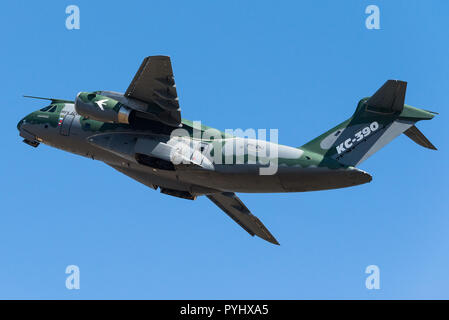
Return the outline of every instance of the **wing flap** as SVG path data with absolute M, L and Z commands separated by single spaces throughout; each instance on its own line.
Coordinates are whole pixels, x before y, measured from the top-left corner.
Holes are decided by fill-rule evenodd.
M 278 241 L 274 237 L 257 217 L 252 214 L 249 210 L 237 196 L 233 193 L 227 192 L 212 194 L 207 196 L 210 200 L 227 214 L 246 231 L 252 236 L 256 235 L 261 238 L 269 242 L 274 244 L 279 245 Z

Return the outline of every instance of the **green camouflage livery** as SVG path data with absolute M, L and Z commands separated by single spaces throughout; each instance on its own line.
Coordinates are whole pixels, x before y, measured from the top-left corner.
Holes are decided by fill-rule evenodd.
M 420 145 L 430 149 L 436 149 L 414 124 L 419 121 L 432 119 L 436 113 L 408 106 L 404 103 L 406 88 L 406 81 L 388 80 L 373 96 L 360 100 L 354 113 L 350 118 L 300 147 L 293 147 L 277 144 L 270 134 L 270 142 L 257 137 L 254 131 L 222 131 L 181 118 L 177 94 L 170 59 L 164 56 L 153 56 L 145 58 L 134 78 L 124 94 L 110 91 L 80 92 L 74 101 L 49 98 L 51 104 L 26 116 L 16 125 L 25 143 L 35 147 L 42 143 L 86 157 L 102 161 L 118 171 L 164 194 L 189 199 L 205 195 L 251 235 L 256 235 L 274 244 L 279 243 L 258 218 L 252 214 L 235 193 L 303 192 L 348 187 L 370 182 L 372 176 L 356 167 L 402 133 Z

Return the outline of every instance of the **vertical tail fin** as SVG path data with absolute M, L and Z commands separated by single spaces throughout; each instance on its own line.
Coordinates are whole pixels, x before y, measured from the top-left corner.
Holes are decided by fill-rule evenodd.
M 402 133 L 404 133 L 416 143 L 431 149 L 436 149 L 414 125 L 417 121 L 433 119 L 435 113 L 421 109 L 415 108 L 404 104 L 407 82 L 395 80 L 388 80 L 373 96 L 360 100 L 356 110 L 352 117 L 301 147 L 302 148 L 336 160 L 345 165 L 356 166 L 368 158 Z

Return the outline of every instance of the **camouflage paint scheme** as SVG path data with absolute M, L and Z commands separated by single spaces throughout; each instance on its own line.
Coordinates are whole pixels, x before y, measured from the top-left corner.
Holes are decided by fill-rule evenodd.
M 21 120 L 17 126 L 25 142 L 33 146 L 41 143 L 89 158 L 101 161 L 130 177 L 154 189 L 160 188 L 162 193 L 190 199 L 204 194 L 252 235 L 256 235 L 275 244 L 279 244 L 258 218 L 253 216 L 234 192 L 253 193 L 299 192 L 348 187 L 370 182 L 372 178 L 369 174 L 355 167 L 401 133 L 405 133 L 416 142 L 430 149 L 436 149 L 414 126 L 417 121 L 433 119 L 435 113 L 403 104 L 406 83 L 389 80 L 373 97 L 360 100 L 356 110 L 350 118 L 299 148 L 277 145 L 277 155 L 275 159 L 270 155 L 256 164 L 248 153 L 248 145 L 263 148 L 268 145 L 263 141 L 235 137 L 215 129 L 216 135 L 209 140 L 202 135 L 212 128 L 204 126 L 197 129 L 190 120 L 180 119 L 176 100 L 169 96 L 162 96 L 173 105 L 135 105 L 131 109 L 126 102 L 134 96 L 127 94 L 136 88 L 136 78 L 149 66 L 157 70 L 160 58 L 165 64 L 167 57 L 147 57 L 126 94 L 103 91 L 80 93 L 75 101 L 52 99 L 51 105 L 31 113 Z M 173 130 L 184 129 L 188 134 L 187 140 L 194 141 L 190 162 L 173 166 L 169 163 Z M 225 144 L 240 140 L 245 147 L 241 163 L 236 163 L 235 155 L 229 165 L 222 149 Z M 132 123 L 117 123 L 117 115 L 122 107 L 140 114 L 139 120 Z M 266 167 L 269 160 L 277 162 L 277 171 L 270 175 L 260 175 L 260 169 Z M 85 108 L 95 107 L 92 116 L 81 115 L 76 111 Z M 175 89 L 173 80 L 163 84 Z M 97 121 L 104 116 L 113 121 Z M 176 91 L 165 91 L 176 97 Z M 217 161 L 216 149 L 222 157 Z M 110 97 L 120 97 L 120 102 Z M 198 145 L 203 152 L 198 153 Z

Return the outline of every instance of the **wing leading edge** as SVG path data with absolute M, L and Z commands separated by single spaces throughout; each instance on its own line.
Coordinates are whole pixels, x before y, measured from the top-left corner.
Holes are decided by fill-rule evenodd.
M 222 192 L 224 193 L 219 193 L 208 195 L 207 196 L 210 200 L 227 214 L 245 230 L 252 236 L 256 235 L 261 238 L 269 242 L 274 244 L 279 245 L 278 241 L 274 237 L 257 217 L 252 214 L 249 210 L 237 196 L 233 193 L 227 192 Z

